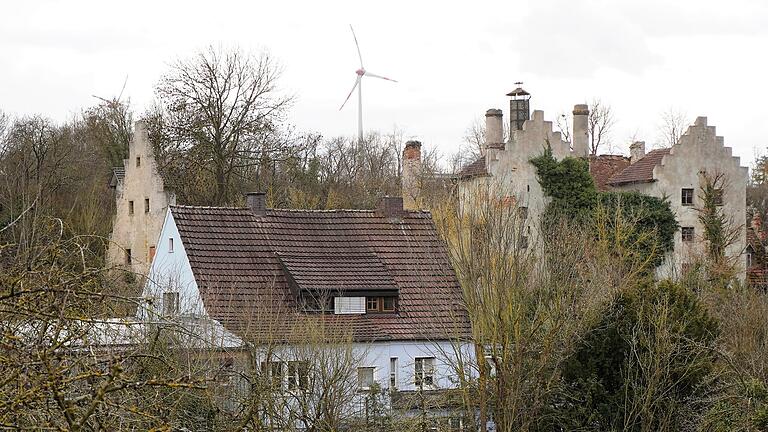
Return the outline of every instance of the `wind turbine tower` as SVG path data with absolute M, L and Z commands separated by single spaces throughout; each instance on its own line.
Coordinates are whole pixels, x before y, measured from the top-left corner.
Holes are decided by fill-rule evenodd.
M 398 82 L 396 80 L 371 73 L 365 70 L 358 42 L 352 26 L 350 26 L 356 46 L 360 62 L 360 68 L 355 72 L 357 76 L 354 84 L 352 88 L 339 110 L 343 109 L 346 104 L 356 89 L 358 90 L 358 138 L 360 144 L 363 140 L 363 125 L 362 102 L 362 77 L 368 77 L 377 78 L 394 82 Z

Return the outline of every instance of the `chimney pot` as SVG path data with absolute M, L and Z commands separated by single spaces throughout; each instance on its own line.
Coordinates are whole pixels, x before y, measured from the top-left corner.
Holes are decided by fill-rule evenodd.
M 486 120 L 485 141 L 485 147 L 488 148 L 501 147 L 503 144 L 503 117 L 502 110 L 498 109 L 487 109 L 485 116 Z
M 266 216 L 266 192 L 251 192 L 246 194 L 246 200 L 247 208 L 256 216 Z
M 634 164 L 645 156 L 645 141 L 637 141 L 630 145 L 630 164 Z

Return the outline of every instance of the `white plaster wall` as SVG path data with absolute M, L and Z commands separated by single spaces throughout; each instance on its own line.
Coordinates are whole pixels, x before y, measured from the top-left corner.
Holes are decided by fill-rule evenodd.
M 132 263 L 129 269 L 140 275 L 146 275 L 150 267 L 149 252 L 150 247 L 155 245 L 162 226 L 168 206 L 175 204 L 175 195 L 165 190 L 163 182 L 157 171 L 145 124 L 139 120 L 135 125 L 134 136 L 129 146 L 128 159 L 124 160 L 125 174 L 121 190 L 116 191 L 116 212 L 108 255 L 108 265 L 113 266 L 126 266 L 125 249 L 132 249 Z M 145 213 L 145 198 L 150 199 L 150 213 Z M 134 201 L 134 213 L 129 215 L 129 201 Z M 136 157 L 141 157 L 140 166 L 136 166 Z
M 674 277 L 679 274 L 683 263 L 691 262 L 704 253 L 703 226 L 699 223 L 697 209 L 702 203 L 699 197 L 702 184 L 702 172 L 711 175 L 721 173 L 725 175 L 727 182 L 724 192 L 723 212 L 730 217 L 736 225 L 741 227 L 737 242 L 726 250 L 728 256 L 737 257 L 740 268 L 740 279 L 744 281 L 746 260 L 744 252 L 746 245 L 746 187 L 748 179 L 748 169 L 740 165 L 740 158 L 732 156 L 731 148 L 725 147 L 723 138 L 716 135 L 715 127 L 707 125 L 707 117 L 699 117 L 664 158 L 659 166 L 655 167 L 653 172 L 654 182 L 623 186 L 617 190 L 633 190 L 660 198 L 667 197 L 680 226 L 694 227 L 696 242 L 682 242 L 680 230 L 675 235 L 675 248 L 656 273 L 661 277 Z M 694 188 L 694 206 L 683 206 L 681 202 L 681 188 Z
M 544 111 L 534 110 L 530 120 L 525 121 L 522 130 L 513 130 L 504 150 L 489 148 L 486 153 L 486 167 L 490 176 L 465 180 L 460 183 L 460 198 L 465 201 L 480 187 L 488 182 L 495 188 L 499 188 L 498 195 L 515 196 L 519 207 L 528 207 L 528 217 L 525 230 L 531 242 L 535 242 L 539 229 L 540 218 L 550 199 L 544 195 L 537 178 L 536 169 L 529 161 L 543 153 L 548 145 L 552 148 L 553 158 L 560 160 L 573 155 L 570 143 L 563 140 L 560 132 L 553 132 L 552 122 L 544 120 Z
M 163 307 L 162 301 L 164 292 L 179 292 L 179 315 L 187 317 L 203 317 L 207 315 L 195 278 L 171 211 L 168 209 L 166 214 L 158 240 L 155 258 L 152 263 L 144 289 L 143 298 L 147 303 L 147 307 L 139 309 L 139 319 L 150 320 L 162 315 Z M 170 244 L 169 239 L 173 239 L 174 249 L 172 253 L 169 248 Z

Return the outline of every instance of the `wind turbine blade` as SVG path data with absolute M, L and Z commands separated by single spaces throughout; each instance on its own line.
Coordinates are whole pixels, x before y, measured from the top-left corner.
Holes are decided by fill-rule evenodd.
M 370 77 L 382 79 L 394 82 L 398 82 L 396 80 L 382 76 L 370 73 L 371 72 L 365 71 L 364 74 L 366 76 L 370 76 Z
M 355 81 L 355 83 L 352 88 L 345 100 L 339 109 L 339 111 L 342 109 L 350 98 L 354 91 L 356 89 L 360 82 L 360 76 L 358 76 Z
M 353 36 L 356 46 L 360 62 L 360 68 L 363 69 L 364 69 L 363 64 L 363 62 L 359 46 L 358 41 L 355 34 L 354 30 L 351 24 L 350 23 L 350 28 L 352 32 Z

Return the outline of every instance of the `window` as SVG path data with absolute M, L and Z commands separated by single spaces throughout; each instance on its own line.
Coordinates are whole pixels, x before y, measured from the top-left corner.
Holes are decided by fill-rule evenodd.
M 526 235 L 524 235 L 520 237 L 519 245 L 519 249 L 527 249 L 529 245 L 529 237 Z
M 296 389 L 306 390 L 308 387 L 309 363 L 305 361 L 292 361 L 288 363 L 288 386 L 289 390 L 298 390 Z
M 691 206 L 693 205 L 694 193 L 694 189 L 690 188 L 683 188 L 681 191 L 681 204 L 684 206 Z
M 163 315 L 169 316 L 178 314 L 179 310 L 179 292 L 164 292 L 163 295 Z
M 681 229 L 681 233 L 682 241 L 687 242 L 692 242 L 694 239 L 694 227 L 682 227 Z
M 151 263 L 155 255 L 156 249 L 156 247 L 154 246 L 150 246 L 149 249 L 148 258 L 148 262 L 150 262 Z
M 136 157 L 136 167 L 140 167 L 141 165 L 141 157 Z
M 382 303 L 382 311 L 385 312 L 394 312 L 395 310 L 395 297 L 384 297 Z
M 366 297 L 334 297 L 334 314 L 364 314 L 366 310 Z
M 169 253 L 173 253 L 174 251 L 174 240 L 171 236 L 169 239 L 169 245 L 168 247 Z
M 396 310 L 396 296 L 387 296 L 385 297 L 366 297 L 366 313 L 394 313 Z
M 434 385 L 434 371 L 435 357 L 423 357 L 415 359 L 415 377 L 414 382 L 417 387 L 426 387 Z
M 358 373 L 358 386 L 360 390 L 366 390 L 370 389 L 373 385 L 374 381 L 374 367 L 360 367 L 357 369 Z
M 528 218 L 529 210 L 528 212 L 528 207 L 523 207 L 525 206 L 518 208 L 520 218 L 524 220 Z
M 134 213 L 134 203 L 133 201 L 129 201 L 128 204 L 129 215 L 133 215 Z
M 723 198 L 724 194 L 723 193 L 723 189 L 715 189 L 713 194 L 713 198 L 714 204 L 718 206 L 722 206 L 723 204 Z
M 398 387 L 398 373 L 397 375 L 398 367 L 398 358 L 393 356 L 390 360 L 390 365 L 389 386 L 390 390 L 396 390 Z
M 277 389 L 281 388 L 282 384 L 283 370 L 283 366 L 282 362 L 272 361 L 262 361 L 261 364 L 261 372 L 263 377 L 270 385 L 273 389 Z
M 131 249 L 126 249 L 125 252 L 125 263 L 129 265 L 132 264 L 132 253 Z
M 750 251 L 748 251 L 746 255 L 746 266 L 747 268 L 751 268 L 752 267 L 753 257 L 753 253 Z
M 150 211 L 150 202 L 149 198 L 145 198 L 144 203 L 144 211 L 145 213 L 149 213 Z
M 368 297 L 366 301 L 366 308 L 367 312 L 378 312 L 379 310 L 379 298 L 377 297 Z

